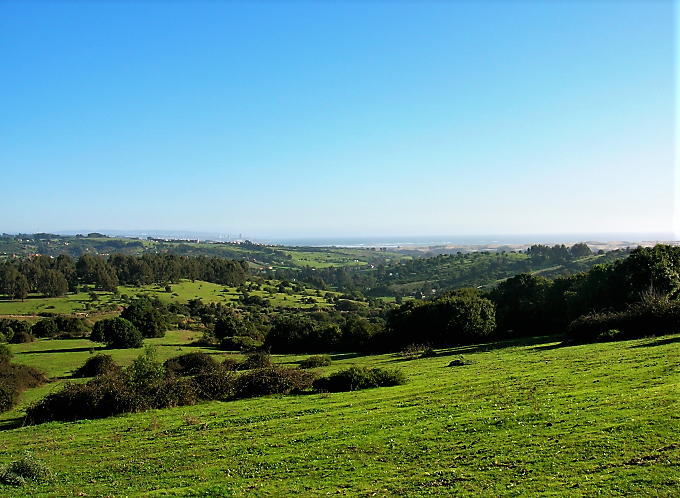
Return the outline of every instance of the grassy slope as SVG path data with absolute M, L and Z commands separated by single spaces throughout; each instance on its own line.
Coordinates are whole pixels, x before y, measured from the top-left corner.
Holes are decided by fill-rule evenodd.
M 68 314 L 75 313 L 97 313 L 97 306 L 106 306 L 110 304 L 121 306 L 126 306 L 126 302 L 115 300 L 112 293 L 97 292 L 100 301 L 92 302 L 88 293 L 70 294 L 61 298 L 43 298 L 36 296 L 32 296 L 25 301 L 16 301 L 0 300 L 0 316 L 29 315 L 35 315 L 41 312 L 47 312 Z M 120 295 L 126 295 L 131 298 L 144 294 L 158 298 L 167 303 L 174 302 L 185 303 L 191 299 L 201 298 L 204 303 L 217 302 L 238 304 L 240 295 L 235 288 L 201 281 L 192 282 L 187 280 L 171 286 L 172 292 L 166 292 L 164 287 L 156 285 L 149 285 L 138 287 L 131 287 L 119 286 Z M 272 295 L 264 291 L 251 291 L 250 295 L 262 297 L 269 300 L 271 306 L 282 307 L 310 308 L 317 306 L 312 304 L 302 304 L 301 300 L 308 297 L 312 297 L 323 307 L 328 306 L 322 297 L 317 297 L 313 291 L 309 291 L 305 294 L 294 293 L 290 295 L 276 293 Z M 89 310 L 86 305 L 90 306 Z
M 559 348 L 549 337 L 531 344 L 504 344 L 503 348 L 462 348 L 438 352 L 436 357 L 410 361 L 391 355 L 337 359 L 329 371 L 352 362 L 403 368 L 411 380 L 404 386 L 349 393 L 263 398 L 155 411 L 97 421 L 52 424 L 3 431 L 0 462 L 6 462 L 31 449 L 57 472 L 53 481 L 24 488 L 2 488 L 6 496 L 141 496 L 192 495 L 200 490 L 202 496 L 317 496 L 329 493 L 359 496 L 476 496 L 594 496 L 679 496 L 680 492 L 680 421 L 677 385 L 679 335 L 664 338 Z M 460 367 L 446 367 L 461 352 L 475 363 Z M 279 362 L 294 362 L 300 358 L 281 356 Z

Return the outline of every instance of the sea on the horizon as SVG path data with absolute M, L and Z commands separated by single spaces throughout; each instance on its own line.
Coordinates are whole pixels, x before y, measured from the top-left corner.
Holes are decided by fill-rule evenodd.
M 553 244 L 567 244 L 583 242 L 610 242 L 617 241 L 635 243 L 647 241 L 669 241 L 674 239 L 673 234 L 651 233 L 610 233 L 606 234 L 547 234 L 450 236 L 431 236 L 357 237 L 275 238 L 253 239 L 258 242 L 291 246 L 326 247 L 417 247 L 450 245 L 473 246 L 500 245 Z

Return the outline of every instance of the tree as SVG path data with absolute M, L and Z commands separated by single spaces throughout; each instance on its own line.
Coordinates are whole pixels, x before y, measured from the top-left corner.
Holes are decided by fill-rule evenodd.
M 121 317 L 128 320 L 133 323 L 136 328 L 140 331 L 145 338 L 153 338 L 164 337 L 168 326 L 164 316 L 160 311 L 143 303 L 134 303 L 127 308 L 121 313 Z
M 143 347 L 143 338 L 141 332 L 129 321 L 123 318 L 119 318 L 104 319 L 97 322 L 93 328 L 90 339 L 95 342 L 104 342 L 109 348 L 118 349 L 126 349 Z
M 58 332 L 58 328 L 56 324 L 53 320 L 45 319 L 39 321 L 33 325 L 31 329 L 31 333 L 35 336 L 40 338 L 45 337 L 54 337 Z
M 548 319 L 545 306 L 548 298 L 548 293 L 554 282 L 543 277 L 523 273 L 517 275 L 502 282 L 489 292 L 488 296 L 496 306 L 496 315 L 499 332 L 506 334 L 511 331 L 515 335 L 529 335 L 539 333 L 541 329 L 545 329 L 548 325 Z
M 217 339 L 221 340 L 227 337 L 241 336 L 245 336 L 249 335 L 250 324 L 239 317 L 229 315 L 216 320 L 214 328 L 214 334 Z
M 88 254 L 83 254 L 79 259 L 76 265 L 76 271 L 78 276 L 83 283 L 90 284 L 94 284 L 98 290 L 113 292 L 117 291 L 118 281 L 115 269 L 106 263 L 104 259 L 100 257 L 96 258 Z
M 592 252 L 588 245 L 584 243 L 579 243 L 572 246 L 569 250 L 573 258 L 581 258 L 585 257 L 592 256 Z
M 409 301 L 393 311 L 388 320 L 386 333 L 381 335 L 378 341 L 390 349 L 400 348 L 415 342 L 421 343 L 428 342 L 437 347 L 444 347 L 475 342 L 490 334 L 495 328 L 495 311 L 493 303 L 482 296 L 477 289 L 468 288 L 449 292 L 430 301 Z
M 20 273 L 14 265 L 7 263 L 0 272 L 0 289 L 2 293 L 6 294 L 9 299 L 12 300 L 18 297 L 23 301 L 28 296 L 29 285 L 25 276 Z
M 616 268 L 616 272 L 623 277 L 623 283 L 628 293 L 628 302 L 634 302 L 640 300 L 641 295 L 649 292 L 672 299 L 680 296 L 680 247 L 663 244 L 658 244 L 652 248 L 639 247 L 631 252 L 629 256 Z
M 50 269 L 43 272 L 40 277 L 38 283 L 38 291 L 45 295 L 47 297 L 56 297 L 65 295 L 68 291 L 69 286 L 65 277 L 61 272 L 51 269 Z

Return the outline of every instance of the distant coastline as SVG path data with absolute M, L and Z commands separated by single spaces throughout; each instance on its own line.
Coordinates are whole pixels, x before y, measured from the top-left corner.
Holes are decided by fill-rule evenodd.
M 678 241 L 672 233 L 576 233 L 554 234 L 501 234 L 430 236 L 368 236 L 340 237 L 270 237 L 252 236 L 247 233 L 226 233 L 180 230 L 76 230 L 65 230 L 51 233 L 65 236 L 95 232 L 112 237 L 120 237 L 189 239 L 207 241 L 232 242 L 249 240 L 256 243 L 291 246 L 365 248 L 381 247 L 401 250 L 436 248 L 474 247 L 480 250 L 502 247 L 516 248 L 536 244 L 550 245 L 561 244 L 569 245 L 582 242 L 597 248 L 609 248 L 634 247 L 638 245 L 649 246 L 661 242 L 675 245 Z M 22 232 L 28 234 L 32 232 Z

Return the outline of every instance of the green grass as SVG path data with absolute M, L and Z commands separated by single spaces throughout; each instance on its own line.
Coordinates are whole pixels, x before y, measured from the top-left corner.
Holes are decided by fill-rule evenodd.
M 409 378 L 407 385 L 348 393 L 274 397 L 215 403 L 121 416 L 103 420 L 59 423 L 3 431 L 0 464 L 20 457 L 26 449 L 34 452 L 57 473 L 51 481 L 22 488 L 2 488 L 4 496 L 321 496 L 326 494 L 356 496 L 680 496 L 680 413 L 677 388 L 679 335 L 665 338 L 565 347 L 549 339 L 440 351 L 433 357 L 405 362 L 400 355 L 375 356 L 336 355 L 327 373 L 353 363 L 403 369 Z M 447 364 L 461 354 L 473 364 L 448 368 Z M 279 356 L 276 361 L 293 364 L 305 357 Z
M 60 298 L 46 298 L 32 295 L 24 301 L 18 301 L 0 300 L 0 316 L 34 316 L 42 312 L 69 314 L 78 313 L 92 315 L 96 315 L 102 311 L 106 313 L 111 306 L 126 306 L 126 302 L 115 298 L 112 293 L 102 292 L 97 292 L 99 301 L 92 301 L 88 293 L 69 294 Z M 166 303 L 174 302 L 185 303 L 191 299 L 200 299 L 205 303 L 217 302 L 238 304 L 240 295 L 235 288 L 207 282 L 182 280 L 179 284 L 171 284 L 171 292 L 166 292 L 165 287 L 153 284 L 139 287 L 119 286 L 119 293 L 130 298 L 146 295 L 157 298 Z M 329 307 L 323 297 L 316 296 L 315 291 L 310 290 L 305 293 L 295 293 L 289 294 L 277 293 L 272 295 L 264 291 L 252 291 L 249 295 L 255 295 L 269 300 L 272 307 L 284 307 L 309 308 L 320 306 Z M 318 304 L 302 304 L 301 299 L 311 297 L 316 300 Z

